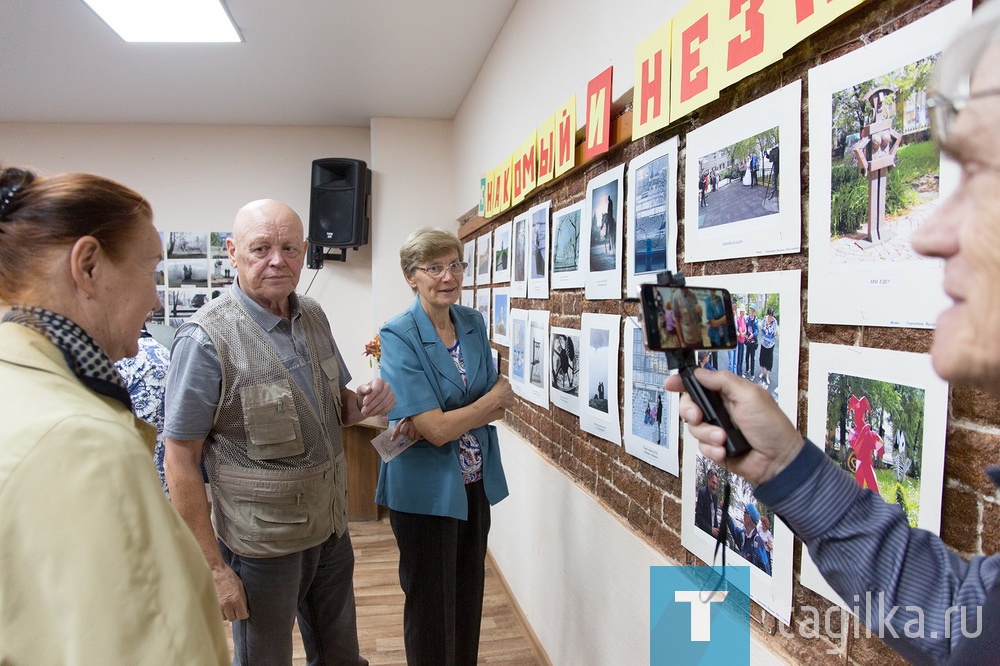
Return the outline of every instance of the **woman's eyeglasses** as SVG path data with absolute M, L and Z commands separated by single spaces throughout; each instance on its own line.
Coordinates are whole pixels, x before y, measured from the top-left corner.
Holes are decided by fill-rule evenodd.
M 446 270 L 453 275 L 462 275 L 468 266 L 468 262 L 462 261 L 456 261 L 446 265 L 439 264 L 426 267 L 417 266 L 414 268 L 424 272 L 432 278 L 438 278 L 442 276 Z

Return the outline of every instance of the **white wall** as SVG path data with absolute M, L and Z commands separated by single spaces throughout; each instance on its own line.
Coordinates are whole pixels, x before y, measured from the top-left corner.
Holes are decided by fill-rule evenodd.
M 369 161 L 369 130 L 361 128 L 250 126 L 28 124 L 0 123 L 1 158 L 6 165 L 32 166 L 44 173 L 83 171 L 98 173 L 119 180 L 137 190 L 152 202 L 156 225 L 160 230 L 217 231 L 230 229 L 237 209 L 255 198 L 278 198 L 293 207 L 308 226 L 311 160 L 327 157 L 345 157 Z M 372 374 L 362 348 L 375 332 L 371 328 L 371 248 L 363 248 L 356 252 L 349 249 L 347 263 L 327 262 L 308 293 L 319 300 L 329 316 L 337 340 L 357 383 L 366 381 Z M 299 291 L 304 291 L 315 273 L 305 269 Z
M 533 629 L 554 664 L 649 664 L 649 567 L 672 564 L 635 534 L 516 434 L 498 424 L 502 457 L 511 496 L 493 507 L 489 550 Z
M 376 330 L 386 321 L 409 306 L 414 294 L 405 282 L 399 266 L 399 247 L 412 231 L 422 226 L 440 227 L 458 232 L 457 216 L 450 213 L 452 175 L 451 154 L 451 121 L 377 118 L 371 121 L 371 167 L 373 171 L 372 260 L 373 325 Z
M 550 116 L 573 95 L 577 95 L 578 125 L 586 123 L 585 100 L 587 83 L 609 66 L 613 66 L 613 101 L 634 86 L 635 47 L 669 19 L 690 0 L 632 0 L 614 3 L 603 0 L 519 0 L 514 8 L 455 119 L 454 143 L 456 184 L 453 217 L 459 216 L 479 203 L 479 177 L 513 152 L 545 118 Z
M 594 666 L 649 663 L 649 567 L 682 564 L 668 560 L 614 515 L 511 430 L 498 423 L 498 433 L 510 496 L 493 507 L 489 550 L 531 626 L 554 665 Z M 751 634 L 750 662 L 756 666 L 783 666 L 787 663 L 775 656 Z

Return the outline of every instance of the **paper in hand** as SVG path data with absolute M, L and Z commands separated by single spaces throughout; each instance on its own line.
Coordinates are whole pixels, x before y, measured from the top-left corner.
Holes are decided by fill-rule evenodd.
M 371 442 L 383 460 L 383 461 L 388 462 L 405 450 L 415 441 L 400 433 L 395 440 L 390 441 L 392 427 L 385 430 Z

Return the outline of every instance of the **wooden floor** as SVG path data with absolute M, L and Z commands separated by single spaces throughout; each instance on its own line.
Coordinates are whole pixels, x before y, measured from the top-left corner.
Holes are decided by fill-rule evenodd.
M 358 630 L 361 653 L 374 666 L 406 666 L 402 631 L 403 595 L 398 582 L 398 551 L 388 521 L 376 522 L 351 522 L 350 529 L 356 560 L 354 579 L 358 619 Z M 547 666 L 550 662 L 536 649 L 528 631 L 523 624 L 489 558 L 487 559 L 484 606 L 479 657 L 479 664 L 513 664 L 519 666 Z M 305 653 L 297 627 L 293 637 L 293 663 L 297 666 L 306 664 Z M 231 635 L 228 625 L 225 630 L 231 646 Z

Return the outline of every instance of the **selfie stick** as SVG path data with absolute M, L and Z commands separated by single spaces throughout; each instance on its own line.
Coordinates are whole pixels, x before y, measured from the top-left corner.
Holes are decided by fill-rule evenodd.
M 705 388 L 695 379 L 694 370 L 697 365 L 694 350 L 688 349 L 665 350 L 669 369 L 678 370 L 685 388 L 696 405 L 701 409 L 704 421 L 723 428 L 727 435 L 725 446 L 728 457 L 736 457 L 748 452 L 751 447 L 737 427 L 733 423 L 720 395 L 716 392 Z M 665 271 L 658 274 L 657 281 L 660 286 L 681 287 L 685 286 L 685 278 L 683 272 L 674 273 Z

